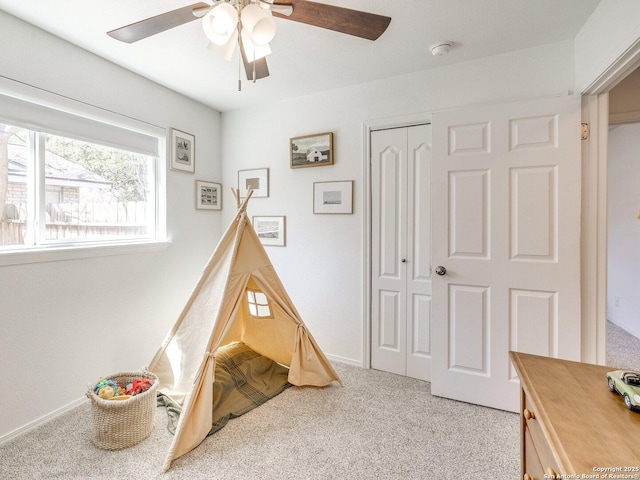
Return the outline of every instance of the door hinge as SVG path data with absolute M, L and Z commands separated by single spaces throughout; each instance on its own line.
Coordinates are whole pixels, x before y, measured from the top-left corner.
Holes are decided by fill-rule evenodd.
M 584 140 L 585 140 L 589 138 L 589 124 L 587 123 L 582 123 L 581 126 L 581 139 Z

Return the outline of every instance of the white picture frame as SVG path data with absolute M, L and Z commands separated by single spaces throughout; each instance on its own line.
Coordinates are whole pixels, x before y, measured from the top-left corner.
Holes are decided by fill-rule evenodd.
M 218 183 L 200 180 L 196 180 L 195 197 L 196 205 L 196 209 L 207 210 L 222 210 L 222 185 Z
M 266 246 L 286 246 L 286 216 L 253 216 L 252 221 L 253 227 L 262 244 Z
M 195 173 L 195 136 L 185 132 L 171 128 L 170 155 L 170 170 L 181 171 L 191 173 Z
M 238 188 L 241 198 L 245 198 L 249 189 L 252 188 L 253 192 L 252 198 L 264 198 L 269 197 L 269 168 L 258 169 L 238 170 Z
M 314 182 L 313 187 L 313 214 L 353 214 L 353 187 L 354 181 L 329 181 L 327 182 Z

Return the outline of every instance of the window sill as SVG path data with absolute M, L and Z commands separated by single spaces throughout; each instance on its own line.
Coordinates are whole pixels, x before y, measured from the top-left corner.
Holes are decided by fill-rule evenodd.
M 99 257 L 140 253 L 157 251 L 165 249 L 170 245 L 170 241 L 154 241 L 120 244 L 105 244 L 85 245 L 36 247 L 0 252 L 0 266 L 50 262 Z

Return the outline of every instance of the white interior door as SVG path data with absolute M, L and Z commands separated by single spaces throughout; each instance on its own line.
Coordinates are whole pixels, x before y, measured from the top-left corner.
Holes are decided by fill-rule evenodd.
M 372 334 L 371 363 L 374 368 L 425 380 L 430 380 L 431 276 L 430 264 L 431 254 L 430 207 L 431 129 L 430 124 L 371 132 L 372 230 Z
M 519 406 L 519 382 L 507 356 L 510 350 L 575 360 L 580 360 L 580 191 L 581 179 L 580 156 L 580 101 L 578 97 L 557 97 L 508 104 L 473 107 L 433 114 L 433 141 L 432 190 L 434 206 L 432 212 L 434 265 L 445 267 L 444 275 L 435 275 L 433 288 L 432 363 L 432 394 L 516 412 Z

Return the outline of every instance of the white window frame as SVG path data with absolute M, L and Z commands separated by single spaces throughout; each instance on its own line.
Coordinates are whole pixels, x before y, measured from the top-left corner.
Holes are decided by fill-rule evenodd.
M 154 238 L 138 239 L 117 239 L 113 240 L 69 243 L 54 243 L 43 245 L 27 245 L 23 248 L 18 247 L 0 251 L 0 266 L 116 255 L 158 250 L 166 248 L 170 243 L 167 237 L 166 212 L 166 129 L 87 104 L 2 77 L 0 77 L 0 95 L 55 110 L 91 121 L 127 130 L 156 138 L 158 142 L 156 172 L 156 234 Z M 12 125 L 11 112 L 3 112 L 1 123 Z M 32 130 L 39 130 L 22 122 L 18 126 Z M 64 135 L 64 131 L 54 133 Z M 67 133 L 72 136 L 73 131 Z

